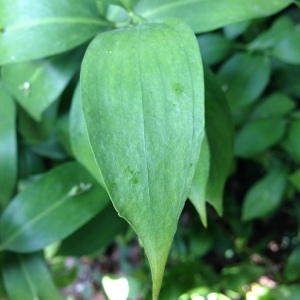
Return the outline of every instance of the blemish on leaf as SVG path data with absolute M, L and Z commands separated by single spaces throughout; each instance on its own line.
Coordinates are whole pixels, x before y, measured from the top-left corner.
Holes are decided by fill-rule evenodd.
M 132 181 L 133 181 L 134 184 L 138 184 L 139 181 L 137 177 L 134 177 Z
M 181 95 L 183 93 L 184 89 L 183 85 L 179 83 L 174 83 L 172 86 L 172 88 L 173 92 L 177 95 Z
M 116 188 L 116 183 L 111 183 L 111 188 Z
M 112 54 L 112 51 L 110 50 L 105 51 L 110 54 Z
M 1 27 L 0 28 L 0 33 L 4 33 L 5 32 L 5 28 Z
M 189 167 L 192 167 L 193 165 L 193 163 L 191 163 L 190 162 Z
M 126 173 L 130 173 L 132 176 L 134 173 L 134 171 L 130 169 L 130 166 L 126 166 L 128 167 L 124 169 L 125 174 Z
M 22 83 L 22 84 L 18 86 L 18 88 L 20 91 L 24 91 L 23 92 L 26 97 L 30 95 L 30 90 L 31 86 L 29 82 L 26 82 Z
M 134 170 L 130 169 L 130 166 L 129 166 L 123 170 L 125 171 L 123 172 L 130 174 L 131 178 L 130 180 L 131 180 L 133 184 L 138 184 L 139 181 L 137 175 L 141 172 L 135 172 Z
M 72 187 L 68 194 L 69 197 L 74 197 L 79 195 L 89 190 L 92 186 L 91 182 L 86 184 L 82 182 L 80 183 L 79 184 Z

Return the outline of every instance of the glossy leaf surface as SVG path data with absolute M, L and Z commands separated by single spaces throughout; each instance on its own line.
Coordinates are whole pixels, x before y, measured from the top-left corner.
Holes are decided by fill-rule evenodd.
M 274 117 L 273 118 L 261 119 L 250 121 L 237 133 L 235 141 L 235 154 L 242 157 L 249 157 L 258 154 L 263 151 L 267 149 L 277 143 L 283 136 L 285 132 L 286 126 L 286 122 L 283 118 Z
M 29 252 L 44 248 L 46 246 L 67 236 L 93 217 L 107 204 L 108 200 L 107 194 L 84 168 L 77 163 L 68 163 L 54 169 L 29 186 L 22 192 L 16 196 L 4 212 L 0 220 L 1 248 L 18 252 Z
M 162 0 L 140 0 L 136 8 L 136 12 L 148 19 L 152 19 L 164 17 L 175 17 L 184 20 L 193 30 L 196 33 L 204 32 L 212 30 L 234 23 L 255 18 L 264 17 L 275 13 L 288 6 L 293 1 L 289 0 L 246 0 L 242 1 L 238 0 L 228 0 L 224 1 L 216 0 Z
M 5 255 L 2 273 L 5 287 L 10 300 L 31 300 L 36 299 L 59 300 L 63 299 L 53 282 L 46 265 L 39 253 L 34 253 L 26 255 L 16 254 L 8 251 Z
M 4 83 L 16 98 L 21 106 L 37 121 L 40 121 L 43 113 L 47 107 L 53 103 L 62 92 L 80 64 L 81 53 L 75 52 L 67 55 L 60 55 L 52 58 L 26 62 L 9 65 L 2 68 L 2 74 Z
M 279 205 L 282 199 L 283 194 L 286 186 L 287 178 L 287 170 L 281 167 L 272 169 L 268 174 L 253 185 L 246 195 L 243 206 L 242 211 L 242 219 L 245 221 L 251 220 L 255 218 L 263 217 L 275 210 Z
M 128 221 L 139 235 L 149 260 L 153 279 L 153 299 L 157 299 L 165 265 L 181 211 L 187 197 L 199 156 L 204 132 L 204 98 L 202 65 L 197 41 L 192 31 L 183 22 L 171 19 L 161 23 L 147 23 L 137 26 L 99 35 L 90 45 L 84 58 L 81 75 L 82 101 L 89 138 L 99 167 L 113 203 L 120 215 Z M 113 71 L 114 77 L 110 76 Z
M 73 0 L 54 0 L 49 2 L 48 0 L 13 0 L 9 1 L 1 1 L 0 6 L 0 65 L 36 59 L 52 55 L 69 50 L 89 40 L 100 31 L 106 30 L 111 28 L 111 24 L 103 19 L 98 12 L 95 1 L 89 0 L 78 0 L 75 5 Z
M 0 103 L 2 108 L 0 110 L 0 211 L 4 208 L 11 198 L 16 181 L 17 173 L 17 152 L 16 129 L 16 105 L 14 101 L 8 92 L 5 88 L 2 82 L 0 80 Z

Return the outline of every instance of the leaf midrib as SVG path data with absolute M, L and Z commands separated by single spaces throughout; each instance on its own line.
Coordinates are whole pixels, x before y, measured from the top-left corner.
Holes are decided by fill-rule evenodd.
M 11 235 L 9 239 L 0 244 L 2 249 L 6 249 L 8 245 L 12 243 L 13 240 L 17 237 L 24 231 L 33 224 L 38 222 L 41 218 L 48 214 L 49 214 L 55 209 L 65 203 L 65 201 L 69 199 L 71 197 L 69 196 L 65 196 L 63 197 L 45 210 L 40 214 L 33 218 L 27 223 L 19 229 L 13 234 Z

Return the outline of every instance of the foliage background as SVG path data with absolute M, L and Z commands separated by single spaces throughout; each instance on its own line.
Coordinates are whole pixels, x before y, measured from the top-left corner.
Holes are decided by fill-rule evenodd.
M 74 5 L 67 1 L 51 1 L 45 10 L 45 1 L 35 1 L 29 12 L 28 1 L 13 1 L 0 3 L 0 62 L 1 66 L 0 98 L 4 109 L 0 109 L 0 169 L 1 189 L 0 200 L 3 213 L 0 220 L 1 261 L 2 277 L 0 287 L 0 299 L 60 299 L 57 287 L 70 299 L 151 299 L 150 270 L 144 253 L 134 232 L 115 212 L 105 192 L 96 181 L 98 171 L 91 166 L 92 158 L 83 146 L 85 135 L 80 124 L 82 117 L 78 110 L 80 98 L 77 85 L 81 62 L 89 41 L 100 31 L 110 30 L 126 20 L 127 12 L 112 5 L 106 14 L 112 23 L 104 19 L 105 8 L 104 1 L 81 1 Z M 205 212 L 197 212 L 191 202 L 187 201 L 181 216 L 166 268 L 160 299 L 261 299 L 300 299 L 300 118 L 299 109 L 300 87 L 300 17 L 298 3 L 290 5 L 291 1 L 223 1 L 205 2 L 200 0 L 178 7 L 165 0 L 166 9 L 159 10 L 160 1 L 120 1 L 125 5 L 136 5 L 135 12 L 147 18 L 168 16 L 179 17 L 188 23 L 197 35 L 203 61 L 214 73 L 221 88 L 214 86 L 214 94 L 206 94 L 206 100 L 226 96 L 234 126 L 234 158 L 229 171 L 222 167 L 216 169 L 221 181 L 228 177 L 222 202 L 206 204 L 207 222 Z M 215 153 L 210 152 L 211 160 L 219 166 L 229 164 L 222 156 L 231 146 L 218 137 L 228 134 L 226 110 L 209 109 L 207 102 L 206 122 L 215 125 Z M 63 26 L 55 23 L 49 32 L 39 24 L 40 20 L 56 17 L 63 19 L 70 16 L 95 20 L 83 26 L 76 22 Z M 32 30 L 18 28 L 18 22 L 29 22 Z M 115 291 L 122 292 L 116 296 L 111 294 Z M 206 86 L 212 84 L 206 77 Z M 95 176 L 88 174 L 83 165 Z M 6 26 L 14 27 L 10 33 Z M 91 190 L 88 182 L 94 184 Z

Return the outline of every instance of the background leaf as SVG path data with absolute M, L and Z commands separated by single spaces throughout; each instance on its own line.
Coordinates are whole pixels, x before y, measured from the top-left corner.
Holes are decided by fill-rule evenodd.
M 68 163 L 56 168 L 55 168 L 30 185 L 22 192 L 16 196 L 4 212 L 0 220 L 1 248 L 21 252 L 29 252 L 44 248 L 46 246 L 67 236 L 89 220 L 103 208 L 108 203 L 108 197 L 106 193 L 84 168 L 77 163 Z
M 10 200 L 15 186 L 17 174 L 17 152 L 16 129 L 16 106 L 14 101 L 6 90 L 1 80 L 0 81 L 0 101 L 2 109 L 0 109 L 0 176 L 0 211 L 4 208 Z
M 235 149 L 234 151 L 237 156 L 246 157 L 250 157 L 256 155 L 272 146 L 278 142 L 283 136 L 286 128 L 286 121 L 282 118 L 276 117 L 271 118 L 261 119 L 250 121 L 244 125 L 237 134 L 235 140 Z
M 149 19 L 154 19 L 164 17 L 173 17 L 181 19 L 187 23 L 193 30 L 196 33 L 204 32 L 212 30 L 234 23 L 255 18 L 264 17 L 275 13 L 281 10 L 291 4 L 293 0 L 228 0 L 224 1 L 214 0 L 184 0 L 140 0 L 135 10 L 138 13 Z
M 60 246 L 58 251 L 58 255 L 76 256 L 91 255 L 99 254 L 101 250 L 102 251 L 112 243 L 117 234 L 126 228 L 127 223 L 123 219 L 118 216 L 116 211 L 111 204 L 109 204 L 92 219 L 64 240 L 62 242 Z
M 246 195 L 242 209 L 242 218 L 245 222 L 255 218 L 263 217 L 275 210 L 279 205 L 283 195 L 286 186 L 287 178 L 287 170 L 281 167 L 277 167 L 272 169 L 268 174 L 253 185 Z
M 16 98 L 20 105 L 32 116 L 35 121 L 40 121 L 43 113 L 58 97 L 62 92 L 78 68 L 82 54 L 81 52 L 75 51 L 75 52 L 57 56 L 51 58 L 14 64 L 3 67 L 2 72 L 3 81 L 10 91 Z
M 38 253 L 34 253 L 26 255 L 16 254 L 8 251 L 5 255 L 2 272 L 3 277 L 6 290 L 10 300 L 31 300 L 36 299 L 59 300 L 63 299 L 53 283 L 50 275 L 44 262 Z
M 230 107 L 233 112 L 242 107 L 254 102 L 262 93 L 268 84 L 270 75 L 271 68 L 269 59 L 261 55 L 255 55 L 247 53 L 236 53 L 223 64 L 219 70 L 217 76 L 228 101 Z
M 284 274 L 287 279 L 291 281 L 296 280 L 300 278 L 300 246 L 299 246 L 295 248 L 289 256 L 284 270 Z
M 0 6 L 0 18 L 1 22 L 0 39 L 0 65 L 23 61 L 33 60 L 63 52 L 73 48 L 89 40 L 100 31 L 111 29 L 111 24 L 102 18 L 98 12 L 95 1 L 91 0 L 78 0 L 74 6 L 74 0 L 54 0 L 50 2 L 47 0 L 13 0 L 11 1 L 1 1 Z
M 188 193 L 199 156 L 204 130 L 204 105 L 202 65 L 197 41 L 191 30 L 181 21 L 169 20 L 165 23 L 151 23 L 99 35 L 90 45 L 84 58 L 81 75 L 82 102 L 89 138 L 99 167 L 113 203 L 120 215 L 130 223 L 141 239 L 150 263 L 153 280 L 153 299 L 157 299 L 162 279 L 164 268 L 180 214 Z M 114 77 L 109 76 L 113 71 Z

